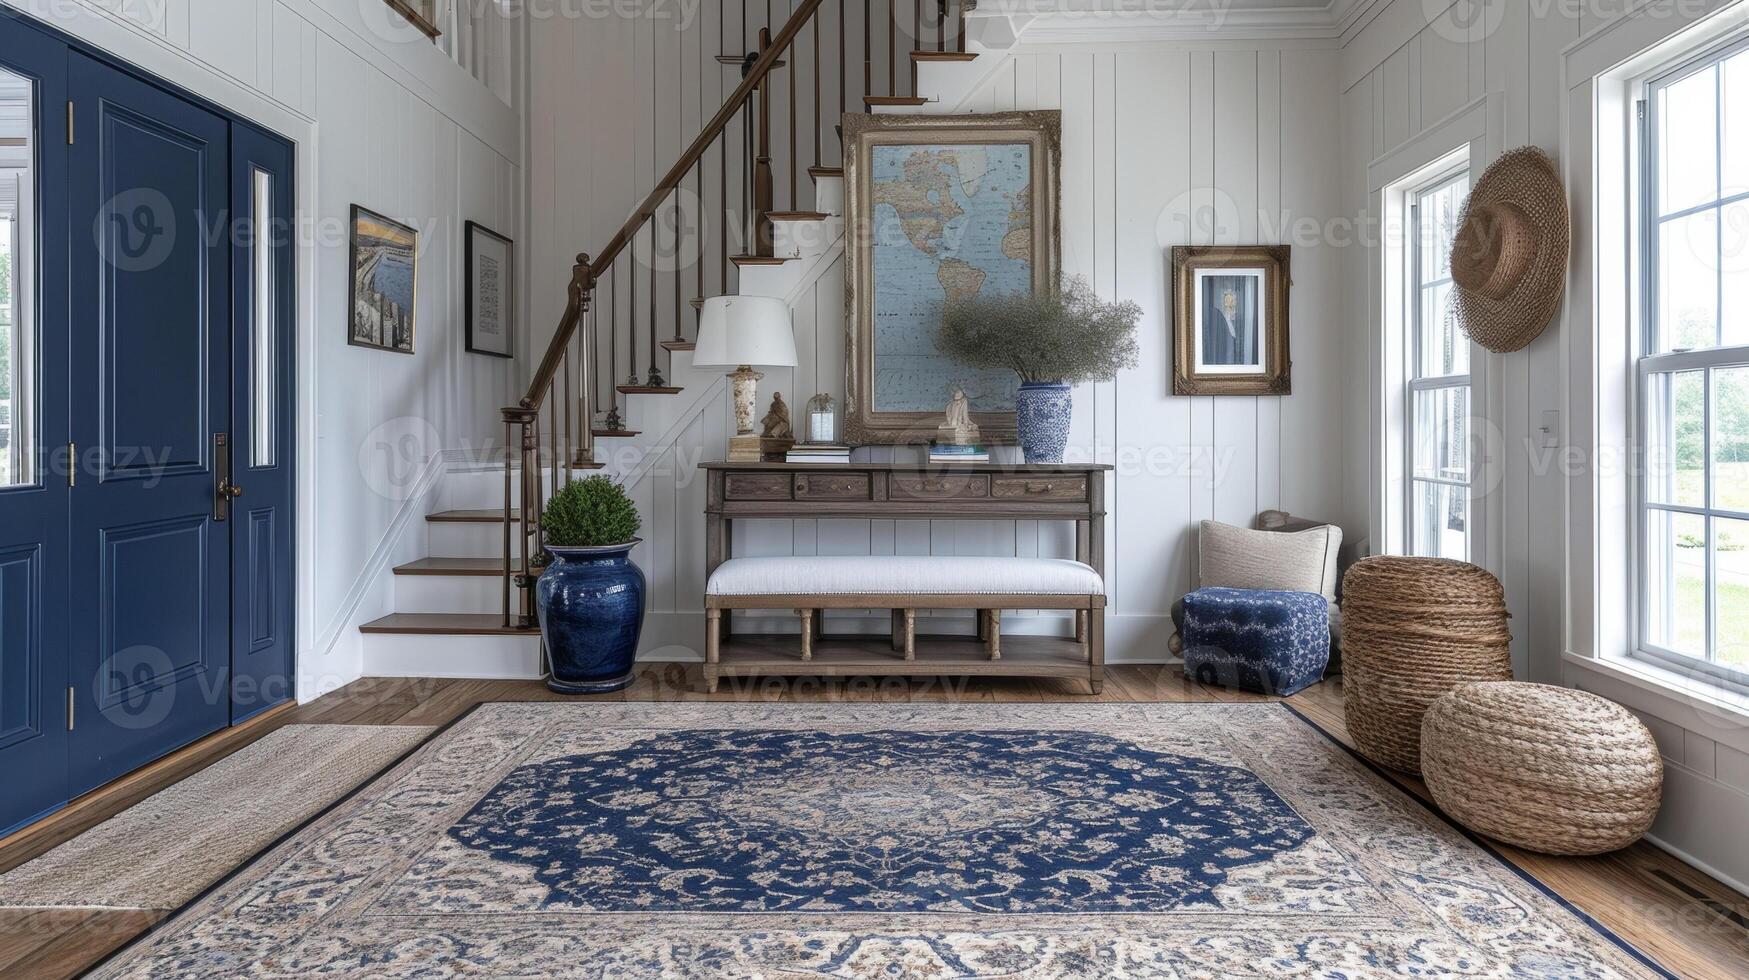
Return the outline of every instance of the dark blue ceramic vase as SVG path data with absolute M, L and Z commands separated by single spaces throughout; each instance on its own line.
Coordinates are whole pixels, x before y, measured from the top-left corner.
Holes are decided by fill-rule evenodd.
M 536 597 L 540 628 L 550 661 L 549 689 L 564 694 L 594 694 L 618 690 L 631 684 L 645 607 L 645 574 L 629 559 L 629 552 L 641 539 L 615 545 L 588 547 L 546 547 L 553 559 L 537 582 Z

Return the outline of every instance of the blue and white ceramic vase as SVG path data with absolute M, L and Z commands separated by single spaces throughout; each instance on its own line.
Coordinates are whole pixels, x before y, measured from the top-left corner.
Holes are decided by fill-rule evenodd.
M 1072 389 L 1068 384 L 1040 382 L 1022 382 L 1017 394 L 1017 421 L 1018 437 L 1026 463 L 1063 463 L 1072 414 Z
M 540 628 L 550 661 L 548 688 L 564 694 L 594 694 L 618 690 L 631 684 L 645 608 L 645 575 L 628 557 L 639 538 L 621 544 L 591 547 L 546 547 L 553 559 L 537 581 L 536 599 Z

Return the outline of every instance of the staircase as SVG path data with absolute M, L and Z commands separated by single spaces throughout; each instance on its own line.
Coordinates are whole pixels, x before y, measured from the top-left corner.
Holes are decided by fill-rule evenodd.
M 424 523 L 424 557 L 393 567 L 393 613 L 363 625 L 366 673 L 381 676 L 537 677 L 544 673 L 532 598 L 541 545 L 538 516 L 554 487 L 597 470 L 633 486 L 702 410 L 723 403 L 723 372 L 690 366 L 699 309 L 706 296 L 733 294 L 795 298 L 842 256 L 845 191 L 837 125 L 841 112 L 949 112 L 983 75 L 974 68 L 981 46 L 966 36 L 973 0 L 796 0 L 782 24 L 744 25 L 736 32 L 756 42 L 741 52 L 719 11 L 717 61 L 741 81 L 601 250 L 576 256 L 563 315 L 522 399 L 502 411 L 506 450 L 491 467 L 447 473 Z M 741 16 L 751 19 L 760 6 L 746 1 Z M 774 149 L 774 127 L 788 135 Z

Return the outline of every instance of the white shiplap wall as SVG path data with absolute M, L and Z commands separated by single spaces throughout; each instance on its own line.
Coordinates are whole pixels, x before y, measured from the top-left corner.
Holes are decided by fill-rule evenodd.
M 1589 327 L 1557 320 L 1523 352 L 1487 358 L 1492 384 L 1475 395 L 1474 412 L 1498 431 L 1502 449 L 1501 482 L 1486 494 L 1501 519 L 1490 537 L 1498 558 L 1490 563 L 1508 592 L 1518 678 L 1583 687 L 1622 702 L 1640 714 L 1657 737 L 1668 765 L 1664 807 L 1654 837 L 1736 884 L 1749 882 L 1749 851 L 1742 847 L 1740 829 L 1749 819 L 1749 716 L 1704 707 L 1678 694 L 1658 692 L 1564 659 L 1565 588 L 1590 589 L 1590 582 L 1567 583 L 1564 572 L 1569 534 L 1590 534 L 1584 527 L 1569 527 L 1563 471 L 1539 447 L 1545 412 L 1563 412 L 1567 404 L 1564 331 Z M 1516 0 L 1459 0 L 1451 5 L 1394 0 L 1347 42 L 1342 55 L 1342 212 L 1377 220 L 1377 202 L 1367 199 L 1367 165 L 1475 98 L 1498 92 L 1503 97 L 1504 148 L 1534 143 L 1560 160 L 1563 131 L 1562 51 L 1581 37 L 1640 7 L 1676 26 L 1715 5 L 1656 0 L 1645 4 L 1531 4 Z M 1366 526 L 1380 494 L 1375 379 L 1369 374 L 1377 356 L 1380 253 L 1376 248 L 1346 249 L 1342 268 L 1345 390 L 1340 418 L 1345 438 L 1342 518 L 1350 528 Z M 1590 228 L 1584 202 L 1573 201 L 1575 234 Z
M 1306 219 L 1319 226 L 1338 204 L 1338 52 L 1330 46 L 1165 44 L 1014 51 L 963 109 L 974 111 L 1051 108 L 1063 111 L 1062 237 L 1065 272 L 1086 276 L 1103 296 L 1135 300 L 1143 309 L 1140 365 L 1114 382 L 1077 390 L 1071 453 L 1115 463 L 1108 546 L 1111 659 L 1165 660 L 1169 607 L 1193 582 L 1196 521 L 1206 517 L 1247 525 L 1262 508 L 1333 518 L 1341 511 L 1339 255 L 1316 238 L 1295 242 L 1292 324 L 1295 394 L 1287 398 L 1180 398 L 1170 394 L 1169 249 L 1172 244 L 1277 242 Z M 654 586 L 645 655 L 696 653 L 702 641 L 702 489 L 693 465 L 720 453 L 726 407 L 711 402 L 666 460 L 633 490 L 646 517 L 646 544 L 638 557 Z M 547 221 L 559 242 L 545 274 L 556 277 L 557 256 L 595 239 L 648 179 L 645 164 L 667 162 L 661 150 L 612 153 L 643 126 L 630 110 L 597 114 L 588 137 L 559 135 L 537 146 L 531 169 L 536 236 Z M 740 554 L 872 553 L 1071 556 L 1072 528 L 1054 523 L 809 521 L 746 523 L 736 537 Z M 781 390 L 797 406 L 814 390 L 843 391 L 843 269 L 834 266 L 796 308 L 801 368 L 768 372 L 761 391 Z M 536 39 L 536 115 L 544 95 L 620 69 L 563 57 L 572 40 L 544 59 Z M 592 190 L 575 204 L 553 186 L 554 175 Z M 1059 629 L 1055 618 L 1039 616 L 1017 629 Z M 1219 226 L 1194 219 L 1198 212 L 1219 214 Z M 549 112 L 566 111 L 555 95 Z

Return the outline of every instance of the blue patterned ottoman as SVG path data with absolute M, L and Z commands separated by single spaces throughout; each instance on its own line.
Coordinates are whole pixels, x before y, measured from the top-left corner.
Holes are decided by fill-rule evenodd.
M 1198 681 L 1264 694 L 1288 696 L 1321 680 L 1329 660 L 1329 612 L 1326 600 L 1316 593 L 1207 588 L 1190 593 L 1184 598 L 1183 649 L 1185 675 Z

